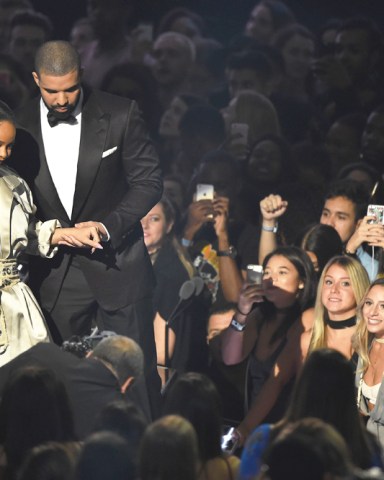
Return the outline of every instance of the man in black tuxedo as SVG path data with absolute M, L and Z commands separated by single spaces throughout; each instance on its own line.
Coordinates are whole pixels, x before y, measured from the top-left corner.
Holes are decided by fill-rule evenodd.
M 151 263 L 144 244 L 140 220 L 160 199 L 162 192 L 162 182 L 157 156 L 135 102 L 98 91 L 89 91 L 81 86 L 81 70 L 79 57 L 76 51 L 67 41 L 52 41 L 42 45 L 36 54 L 34 78 L 42 96 L 32 100 L 16 113 L 19 126 L 13 158 L 13 165 L 31 186 L 37 207 L 37 216 L 43 220 L 57 217 L 64 226 L 78 224 L 90 219 L 104 237 L 103 250 L 92 252 L 62 250 L 52 262 L 31 263 L 31 283 L 47 317 L 57 328 L 62 339 L 89 333 L 92 322 L 101 329 L 132 337 L 144 350 L 147 385 L 152 390 L 160 391 L 156 367 L 156 357 L 153 333 L 153 315 L 151 297 L 154 280 Z M 153 392 L 151 399 L 158 395 Z
M 142 350 L 135 341 L 123 336 L 111 336 L 100 341 L 92 351 L 88 353 L 87 358 L 79 358 L 71 353 L 64 351 L 56 345 L 51 343 L 39 343 L 0 368 L 0 398 L 10 376 L 18 370 L 32 365 L 51 369 L 64 382 L 70 401 L 74 416 L 75 430 L 78 437 L 82 439 L 91 433 L 100 414 L 104 407 L 114 401 L 121 400 L 134 403 L 145 417 L 148 413 L 142 407 L 140 392 L 136 388 L 142 377 L 144 360 Z

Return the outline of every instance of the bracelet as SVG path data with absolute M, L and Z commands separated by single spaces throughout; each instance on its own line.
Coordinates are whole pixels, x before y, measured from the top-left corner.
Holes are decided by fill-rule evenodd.
M 350 251 L 346 248 L 345 247 L 344 252 L 345 254 L 352 257 L 357 257 L 357 255 L 355 251 L 354 253 Z
M 235 330 L 239 332 L 241 332 L 246 328 L 246 324 L 242 324 L 239 322 L 233 317 L 230 323 L 230 327 Z
M 278 229 L 278 223 L 276 223 L 276 225 L 274 227 L 266 226 L 262 224 L 262 230 L 268 232 L 273 233 L 277 233 Z
M 182 238 L 181 241 L 182 246 L 187 247 L 188 247 L 192 246 L 193 242 L 192 240 L 189 240 L 185 238 Z
M 243 313 L 238 307 L 237 305 L 236 307 L 236 311 L 242 315 L 244 316 L 248 316 L 250 312 L 247 313 Z

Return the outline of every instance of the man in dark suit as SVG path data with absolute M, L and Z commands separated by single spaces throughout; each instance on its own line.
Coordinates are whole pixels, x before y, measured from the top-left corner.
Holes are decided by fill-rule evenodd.
M 16 113 L 19 126 L 13 158 L 15 167 L 30 184 L 38 210 L 37 215 L 42 219 L 58 218 L 64 226 L 78 224 L 91 218 L 104 239 L 103 250 L 89 252 L 64 250 L 51 262 L 31 263 L 31 283 L 40 301 L 48 321 L 52 320 L 63 340 L 74 334 L 87 334 L 93 322 L 100 328 L 128 336 L 137 341 L 144 351 L 147 384 L 152 391 L 160 388 L 156 371 L 156 357 L 153 333 L 153 315 L 151 297 L 154 280 L 150 260 L 145 248 L 140 220 L 161 198 L 162 184 L 157 156 L 135 102 L 98 91 L 89 91 L 81 86 L 81 70 L 79 57 L 76 51 L 67 41 L 52 41 L 42 45 L 36 54 L 34 78 L 42 96 L 32 100 Z M 151 400 L 157 395 L 153 392 Z
M 124 336 L 112 336 L 104 339 L 88 354 L 87 358 L 79 358 L 73 354 L 62 350 L 57 345 L 50 343 L 40 343 L 18 356 L 0 369 L 0 397 L 8 380 L 8 379 L 16 370 L 33 365 L 51 369 L 64 382 L 72 407 L 76 433 L 81 440 L 91 433 L 97 419 L 104 407 L 110 403 L 117 400 L 132 401 L 141 411 L 140 394 L 135 387 L 142 377 L 144 360 L 142 351 L 136 342 Z M 148 413 L 143 411 L 144 416 Z

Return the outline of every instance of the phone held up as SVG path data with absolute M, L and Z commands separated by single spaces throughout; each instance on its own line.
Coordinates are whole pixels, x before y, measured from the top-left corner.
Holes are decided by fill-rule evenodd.
M 246 274 L 246 279 L 247 283 L 251 284 L 262 285 L 263 273 L 263 268 L 261 265 L 249 264 L 247 265 Z
M 384 205 L 374 205 L 372 204 L 368 206 L 367 213 L 368 216 L 374 216 L 376 220 L 370 220 L 369 223 L 374 224 L 384 224 Z

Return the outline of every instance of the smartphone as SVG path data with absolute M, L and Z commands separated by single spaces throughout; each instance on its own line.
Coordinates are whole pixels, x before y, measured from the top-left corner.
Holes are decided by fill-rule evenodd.
M 230 427 L 226 426 L 228 427 L 224 427 L 224 431 L 222 436 L 221 439 L 221 447 L 222 451 L 230 455 L 234 453 L 236 449 L 238 444 L 238 440 L 234 434 L 235 430 L 235 428 L 234 427 Z
M 213 200 L 214 198 L 214 186 L 209 184 L 197 184 L 196 189 L 195 201 L 206 200 Z
M 263 274 L 263 268 L 261 265 L 249 264 L 247 265 L 246 274 L 246 279 L 248 283 L 253 284 L 260 285 L 262 284 Z
M 373 204 L 369 205 L 367 211 L 367 215 L 376 217 L 376 220 L 370 220 L 369 223 L 378 224 L 384 224 L 384 205 L 371 205 Z
M 247 145 L 248 141 L 249 125 L 244 123 L 232 123 L 230 128 L 230 132 L 232 139 L 232 143 L 235 144 Z

